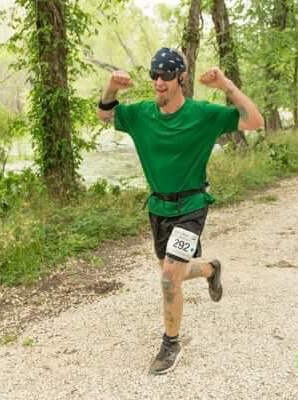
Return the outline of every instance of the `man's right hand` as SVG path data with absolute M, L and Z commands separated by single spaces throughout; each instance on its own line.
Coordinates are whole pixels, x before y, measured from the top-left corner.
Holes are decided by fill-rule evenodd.
M 115 91 L 127 89 L 133 85 L 133 82 L 130 77 L 128 73 L 124 71 L 114 71 L 110 79 L 108 90 Z
M 107 104 L 114 102 L 116 99 L 117 94 L 119 90 L 123 90 L 132 87 L 133 83 L 128 73 L 124 71 L 114 71 L 110 79 L 109 83 L 102 96 L 101 100 L 102 104 Z M 98 113 L 99 118 L 104 122 L 109 122 L 112 120 L 114 113 L 114 108 L 106 110 L 103 110 L 99 108 Z

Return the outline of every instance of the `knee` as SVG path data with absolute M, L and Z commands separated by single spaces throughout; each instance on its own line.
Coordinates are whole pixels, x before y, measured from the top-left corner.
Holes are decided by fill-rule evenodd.
M 162 289 L 164 293 L 170 293 L 174 294 L 181 288 L 182 282 L 182 281 L 179 276 L 172 271 L 164 268 L 163 269 L 161 280 L 161 283 Z
M 174 290 L 175 285 L 173 277 L 168 271 L 166 272 L 163 271 L 162 274 L 161 281 L 161 285 L 164 292 L 169 292 Z
M 161 279 L 161 283 L 164 299 L 168 304 L 173 304 L 175 301 L 175 299 L 178 288 L 176 284 L 175 280 L 172 274 L 168 271 L 163 271 Z

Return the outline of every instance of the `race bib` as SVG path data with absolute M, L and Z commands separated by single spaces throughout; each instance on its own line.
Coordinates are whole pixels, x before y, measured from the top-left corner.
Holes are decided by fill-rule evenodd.
M 184 260 L 189 261 L 195 253 L 197 247 L 199 236 L 196 234 L 179 227 L 175 227 L 172 232 L 169 238 L 167 245 L 166 253 L 169 255 L 173 255 L 181 258 Z

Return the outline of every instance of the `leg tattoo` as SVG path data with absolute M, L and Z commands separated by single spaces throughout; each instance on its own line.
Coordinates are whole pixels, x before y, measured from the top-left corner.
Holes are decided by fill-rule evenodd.
M 164 297 L 167 303 L 172 304 L 173 304 L 175 299 L 175 295 L 174 284 L 171 279 L 170 274 L 166 273 L 163 275 L 162 282 L 162 287 L 164 295 Z

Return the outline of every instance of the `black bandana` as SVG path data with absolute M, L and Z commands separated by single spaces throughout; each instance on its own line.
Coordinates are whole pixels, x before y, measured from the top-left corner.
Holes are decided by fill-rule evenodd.
M 175 71 L 185 71 L 185 66 L 184 61 L 182 56 L 177 53 L 174 49 L 166 48 L 161 48 L 155 55 L 152 59 L 151 62 L 151 70 L 161 70 L 170 72 Z

